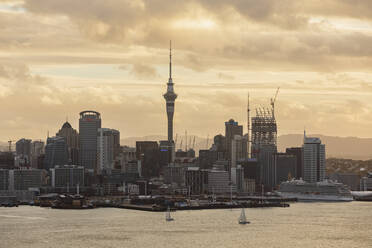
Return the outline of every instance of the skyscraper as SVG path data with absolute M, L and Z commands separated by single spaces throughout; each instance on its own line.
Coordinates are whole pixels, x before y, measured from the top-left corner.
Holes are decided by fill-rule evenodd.
M 49 169 L 53 168 L 57 165 L 61 165 L 62 166 L 67 164 L 68 162 L 69 155 L 68 154 L 68 147 L 64 137 L 60 137 L 56 136 L 57 137 L 48 137 L 47 142 L 47 144 L 45 148 L 44 169 Z
M 31 154 L 31 140 L 29 139 L 22 138 L 16 142 L 16 154 L 23 162 L 20 164 L 24 165 L 28 165 L 30 164 Z
M 38 162 L 39 158 L 44 152 L 44 142 L 42 141 L 33 141 L 31 144 L 31 156 L 30 163 L 32 168 L 38 169 Z
M 93 111 L 84 111 L 80 113 L 79 126 L 79 133 L 80 149 L 79 153 L 80 157 L 80 165 L 87 169 L 91 171 L 91 172 L 96 171 L 97 161 L 97 133 L 99 128 L 101 128 L 101 117 L 99 112 Z
M 227 153 L 226 156 L 228 160 L 231 160 L 232 152 L 231 154 L 232 148 L 232 140 L 233 140 L 235 135 L 243 136 L 243 127 L 242 125 L 238 125 L 238 122 L 235 122 L 234 119 L 230 119 L 229 121 L 225 122 L 225 129 L 226 145 L 226 149 Z
M 325 178 L 325 145 L 321 144 L 321 140 L 318 138 L 314 138 L 306 137 L 306 134 L 304 133 L 303 156 L 304 176 L 304 180 L 311 183 L 316 182 L 323 181 Z
M 98 153 L 97 154 L 98 161 L 97 172 L 100 174 L 104 171 L 109 174 L 110 174 L 112 169 L 114 169 L 114 164 L 115 154 L 117 139 L 120 135 L 119 131 L 113 129 L 105 128 L 100 128 L 98 129 L 97 140 L 98 138 L 97 149 Z
M 77 165 L 79 162 L 78 149 L 79 151 L 79 135 L 75 129 L 73 129 L 70 123 L 66 121 L 63 125 L 62 127 L 56 135 L 60 137 L 64 137 L 68 146 L 69 154 L 69 160 L 73 165 Z
M 177 97 L 177 93 L 176 95 L 174 91 L 174 86 L 172 78 L 172 61 L 171 46 L 170 48 L 170 53 L 169 74 L 169 79 L 167 85 L 167 92 L 163 95 L 165 100 L 166 100 L 166 107 L 168 122 L 168 141 L 170 145 L 174 146 L 173 137 L 173 125 L 174 107 L 175 101 Z

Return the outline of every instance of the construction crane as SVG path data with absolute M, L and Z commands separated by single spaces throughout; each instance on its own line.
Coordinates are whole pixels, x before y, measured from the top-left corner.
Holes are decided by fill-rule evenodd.
M 15 140 L 9 140 L 8 142 L 8 146 L 9 152 L 12 152 L 12 142 L 15 142 Z
M 278 87 L 275 94 L 274 98 L 272 98 L 270 99 L 270 103 L 272 107 L 272 115 L 274 118 L 275 103 L 276 100 L 279 92 L 280 87 Z
M 183 137 L 182 139 L 181 137 L 180 146 L 181 151 L 182 149 Z

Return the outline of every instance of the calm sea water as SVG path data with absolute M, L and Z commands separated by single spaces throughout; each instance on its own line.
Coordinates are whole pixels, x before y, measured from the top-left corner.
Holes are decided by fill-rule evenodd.
M 64 210 L 59 210 L 36 207 L 22 206 L 15 208 L 0 208 L 0 248 L 11 248 L 28 247 L 32 248 L 53 247 L 147 247 L 151 248 L 184 247 L 302 247 L 335 247 L 339 248 L 364 247 L 372 247 L 372 202 L 352 202 L 350 203 L 299 203 L 291 204 L 291 208 L 246 209 L 247 218 L 252 223 L 248 225 L 239 225 L 238 220 L 240 213 L 240 209 L 226 210 L 181 211 L 172 213 L 175 222 L 165 222 L 164 213 L 157 213 L 118 209 Z

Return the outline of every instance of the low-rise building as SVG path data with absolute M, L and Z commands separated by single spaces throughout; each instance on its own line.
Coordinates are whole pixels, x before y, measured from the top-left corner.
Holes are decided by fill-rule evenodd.
M 45 171 L 38 169 L 20 169 L 18 170 L 10 170 L 9 173 L 9 190 L 21 190 L 40 189 L 45 183 L 45 178 L 46 174 Z
M 69 191 L 73 192 L 78 186 L 79 184 L 79 187 L 83 187 L 85 182 L 84 173 L 84 169 L 82 166 L 70 165 L 66 165 L 62 166 L 57 166 L 49 171 L 51 171 L 51 186 L 56 189 L 62 191 Z
M 363 191 L 372 191 L 372 172 L 369 172 L 367 176 L 366 177 L 362 177 L 360 181 L 360 190 Z

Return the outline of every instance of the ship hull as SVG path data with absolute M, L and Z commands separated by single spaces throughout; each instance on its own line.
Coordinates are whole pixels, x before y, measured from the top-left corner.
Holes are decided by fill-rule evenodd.
M 318 201 L 325 202 L 349 202 L 353 201 L 353 197 L 351 196 L 343 196 L 331 195 L 323 194 L 325 195 L 307 194 L 296 193 L 286 192 L 282 192 L 278 191 L 277 193 L 282 197 L 289 198 L 297 198 L 299 202 L 300 201 L 311 202 L 320 202 Z

